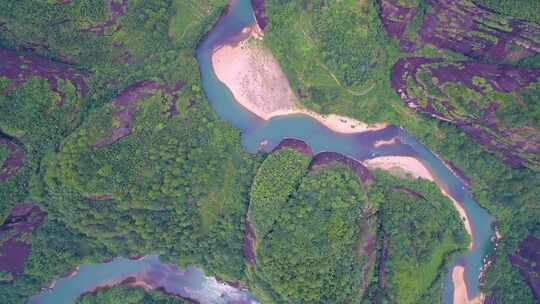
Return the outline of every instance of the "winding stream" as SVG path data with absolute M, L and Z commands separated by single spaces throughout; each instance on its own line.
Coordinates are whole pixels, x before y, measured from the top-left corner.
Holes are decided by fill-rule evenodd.
M 253 153 L 262 148 L 268 151 L 272 150 L 283 138 L 297 138 L 307 143 L 315 153 L 326 151 L 338 152 L 358 160 L 363 160 L 380 156 L 413 156 L 420 160 L 432 173 L 441 187 L 462 206 L 470 221 L 474 243 L 472 248 L 466 255 L 456 258 L 451 269 L 459 265 L 465 268 L 465 279 L 469 299 L 475 298 L 479 293 L 479 277 L 484 257 L 492 245 L 490 239 L 495 234 L 491 226 L 493 218 L 474 201 L 464 182 L 457 176 L 438 158 L 421 143 L 408 133 L 396 126 L 390 126 L 382 130 L 351 134 L 346 134 L 334 132 L 309 116 L 298 114 L 275 117 L 267 121 L 262 120 L 236 102 L 228 88 L 218 80 L 213 70 L 211 56 L 216 47 L 227 42 L 244 28 L 250 26 L 255 22 L 250 0 L 233 0 L 228 12 L 213 29 L 199 47 L 197 53 L 197 59 L 200 66 L 203 88 L 214 110 L 224 119 L 242 131 L 242 144 L 246 150 Z M 453 285 L 450 270 L 446 277 L 442 303 L 453 303 Z M 389 140 L 395 137 L 400 138 L 400 143 L 376 147 L 375 142 L 382 140 Z
M 214 303 L 219 304 L 236 303 L 243 304 L 256 303 L 255 299 L 249 292 L 218 281 L 212 277 L 206 277 L 201 269 L 194 267 L 189 267 L 184 270 L 178 269 L 175 265 L 164 263 L 155 254 L 138 259 L 116 258 L 110 262 L 82 265 L 71 275 L 56 281 L 51 289 L 43 292 L 31 298 L 27 304 L 64 304 L 73 303 L 83 294 L 97 289 L 101 287 L 113 286 L 124 282 L 129 279 L 138 283 L 134 284 L 150 289 L 160 289 L 169 294 L 196 301 L 198 303 Z
M 233 0 L 226 15 L 222 17 L 198 48 L 197 57 L 200 66 L 203 88 L 213 108 L 220 116 L 242 132 L 242 144 L 247 151 L 254 153 L 263 148 L 270 152 L 283 138 L 297 138 L 307 143 L 315 153 L 326 151 L 338 152 L 358 160 L 363 160 L 379 156 L 412 156 L 420 160 L 434 175 L 439 185 L 463 207 L 470 221 L 474 243 L 473 248 L 465 255 L 454 259 L 452 268 L 458 265 L 465 267 L 465 280 L 469 298 L 475 298 L 479 293 L 479 278 L 484 256 L 491 247 L 490 240 L 494 233 L 491 224 L 494 219 L 474 201 L 464 182 L 445 166 L 443 162 L 412 136 L 396 126 L 390 126 L 382 130 L 352 134 L 345 134 L 333 132 L 309 116 L 299 114 L 277 117 L 264 121 L 238 104 L 226 86 L 217 79 L 211 63 L 211 56 L 214 49 L 232 38 L 242 30 L 255 22 L 251 5 L 249 0 Z M 201 269 L 191 267 L 181 271 L 175 266 L 161 262 L 157 256 L 150 256 L 137 260 L 121 258 L 105 263 L 82 265 L 77 273 L 57 281 L 54 286 L 30 299 L 29 304 L 62 304 L 72 303 L 82 294 L 100 287 L 118 284 L 131 277 L 151 288 L 163 288 L 166 292 L 195 300 L 202 303 L 252 303 L 257 302 L 249 292 L 219 282 L 214 278 L 205 276 Z M 442 299 L 444 304 L 453 303 L 453 285 L 450 270 L 446 278 Z M 397 143 L 376 147 L 375 142 L 382 140 L 390 140 L 397 137 L 401 141 Z

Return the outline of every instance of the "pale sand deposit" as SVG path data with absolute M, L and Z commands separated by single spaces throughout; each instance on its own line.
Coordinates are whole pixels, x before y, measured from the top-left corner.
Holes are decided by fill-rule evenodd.
M 409 174 L 415 178 L 421 178 L 433 181 L 437 184 L 442 193 L 452 201 L 454 207 L 458 212 L 464 224 L 465 228 L 471 239 L 469 246 L 469 251 L 474 247 L 474 241 L 472 231 L 468 217 L 463 208 L 455 199 L 450 196 L 443 185 L 440 184 L 422 162 L 417 159 L 412 157 L 394 156 L 383 156 L 370 159 L 364 161 L 365 165 L 371 168 L 377 168 L 389 171 L 397 175 L 401 175 L 405 173 Z M 480 304 L 483 298 L 482 294 L 473 299 L 469 299 L 464 278 L 464 270 L 463 266 L 455 266 L 452 272 L 452 277 L 454 288 L 454 299 L 453 304 Z
M 415 158 L 406 156 L 383 156 L 370 159 L 363 161 L 369 167 L 377 168 L 389 171 L 399 175 L 399 173 L 412 175 L 415 178 L 421 178 L 433 181 L 434 179 L 430 172 L 420 161 Z
M 150 284 L 142 280 L 137 278 L 136 281 L 132 282 L 131 281 L 128 285 L 132 287 L 141 288 L 148 292 L 156 288 Z
M 353 119 L 333 114 L 323 115 L 306 109 L 298 105 L 298 101 L 287 79 L 278 62 L 268 50 L 257 40 L 262 39 L 262 32 L 255 23 L 253 27 L 244 29 L 240 35 L 230 43 L 216 48 L 212 55 L 212 63 L 215 74 L 220 81 L 225 84 L 239 103 L 249 111 L 266 120 L 273 117 L 301 113 L 309 116 L 317 120 L 333 131 L 341 133 L 354 133 L 384 129 L 387 124 L 378 124 L 371 126 Z M 379 168 L 392 171 L 397 174 L 408 173 L 415 177 L 437 182 L 429 170 L 418 160 L 412 157 L 393 156 L 379 157 L 365 161 L 367 166 Z M 469 301 L 463 275 L 464 267 L 458 266 L 453 269 L 454 291 L 454 304 L 471 303 L 477 303 Z M 471 238 L 470 249 L 473 245 L 472 231 L 466 214 L 463 208 L 447 193 L 442 185 L 438 185 L 444 195 L 450 198 L 464 222 L 465 227 Z M 380 142 L 379 145 L 392 144 L 389 142 Z M 396 168 L 402 172 L 395 172 Z
M 393 145 L 395 144 L 400 140 L 396 137 L 393 138 L 388 140 L 379 140 L 374 143 L 374 147 L 377 148 L 379 148 L 388 145 Z
M 475 298 L 469 299 L 465 282 L 464 277 L 464 266 L 455 266 L 452 272 L 452 278 L 454 285 L 453 304 L 480 304 L 483 302 L 484 296 L 481 294 Z
M 262 37 L 261 32 L 257 25 L 243 30 L 238 39 L 234 39 L 231 43 L 218 47 L 212 55 L 212 64 L 217 78 L 227 86 L 237 101 L 249 111 L 266 120 L 273 117 L 301 113 L 309 116 L 317 120 L 333 131 L 341 133 L 354 133 L 384 129 L 386 124 L 369 125 L 354 119 L 334 114 L 324 115 L 308 110 L 298 105 L 299 103 L 285 75 L 276 59 L 258 40 Z
M 376 168 L 385 170 L 401 176 L 408 174 L 415 178 L 421 178 L 436 182 L 441 192 L 453 202 L 454 208 L 458 211 L 466 229 L 471 238 L 471 241 L 469 245 L 469 249 L 473 249 L 473 240 L 472 229 L 466 213 L 462 206 L 453 198 L 449 195 L 444 187 L 439 183 L 437 181 L 423 163 L 414 157 L 400 156 L 383 156 L 370 159 L 364 161 L 365 165 L 370 168 Z

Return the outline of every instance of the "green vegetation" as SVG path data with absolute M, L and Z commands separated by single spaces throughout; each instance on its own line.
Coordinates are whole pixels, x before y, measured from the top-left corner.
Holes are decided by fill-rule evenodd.
M 79 116 L 77 113 L 81 105 L 81 100 L 77 95 L 72 84 L 68 82 L 64 83 L 62 92 L 67 95 L 62 105 L 59 104 L 60 100 L 60 95 L 50 90 L 47 81 L 40 77 L 31 77 L 14 91 L 4 96 L 0 96 L 0 111 L 4 114 L 0 119 L 0 128 L 10 135 L 15 136 L 25 142 L 26 145 L 31 146 L 36 150 L 44 150 L 55 145 L 77 125 Z
M 385 276 L 386 288 L 383 292 L 391 303 L 433 303 L 434 299 L 439 298 L 442 291 L 443 276 L 447 273 L 446 264 L 452 254 L 465 251 L 470 241 L 466 233 L 458 214 L 453 207 L 452 202 L 441 193 L 434 183 L 424 180 L 399 179 L 381 171 L 375 171 L 375 183 L 369 189 L 369 198 L 380 206 L 381 229 L 380 237 L 387 240 L 387 247 L 389 258 L 385 263 Z
M 270 233 L 262 240 L 257 252 L 257 264 L 255 270 L 255 276 L 271 289 L 277 296 L 275 301 L 281 303 L 341 303 L 350 301 L 357 302 L 362 295 L 358 290 L 362 282 L 362 267 L 367 262 L 359 244 L 362 223 L 366 221 L 361 211 L 367 204 L 366 195 L 356 176 L 349 168 L 337 164 L 331 167 L 320 169 L 305 176 L 281 211 Z
M 113 14 L 103 0 L 89 0 L 75 1 L 67 5 L 60 5 L 52 1 L 28 1 L 4 2 L 0 3 L 1 18 L 5 31 L 0 31 L 0 46 L 13 49 L 25 49 L 29 47 L 37 54 L 57 60 L 71 62 L 81 70 L 89 72 L 90 95 L 86 107 L 94 108 L 103 105 L 124 88 L 138 81 L 159 78 L 170 84 L 180 80 L 187 85 L 192 85 L 198 70 L 193 58 L 195 46 L 204 33 L 215 21 L 224 5 L 224 0 L 188 1 L 158 0 L 154 1 L 130 0 L 125 13 L 117 19 L 117 24 L 105 29 L 105 35 L 100 35 L 88 30 L 101 24 Z M 176 36 L 176 32 L 185 32 L 185 36 Z M 180 18 L 184 21 L 179 24 L 177 22 Z
M 345 85 L 344 73 L 338 72 L 337 67 L 328 64 L 321 40 L 323 30 L 313 20 L 321 18 L 322 14 L 315 14 L 324 3 L 325 16 L 338 16 L 341 7 L 348 6 L 351 15 L 358 11 L 358 3 L 363 3 L 363 9 L 370 12 L 376 1 L 279 1 L 267 1 L 267 13 L 270 23 L 267 28 L 265 41 L 284 69 L 301 102 L 311 109 L 325 113 L 332 112 L 356 118 L 368 122 L 386 122 L 398 124 L 414 135 L 432 150 L 464 171 L 465 176 L 470 178 L 475 199 L 496 218 L 499 230 L 504 237 L 495 254 L 494 266 L 488 269 L 483 287 L 485 291 L 496 290 L 496 299 L 501 303 L 512 302 L 531 303 L 531 293 L 524 281 L 508 262 L 508 255 L 516 251 L 518 241 L 522 239 L 539 225 L 540 211 L 535 198 L 540 196 L 540 173 L 527 168 L 513 169 L 503 164 L 500 157 L 480 146 L 461 130 L 447 123 L 433 120 L 406 107 L 388 84 L 390 67 L 399 56 L 423 56 L 456 60 L 472 60 L 459 54 L 426 45 L 413 54 L 397 54 L 396 42 L 383 36 L 372 48 L 387 55 L 388 67 L 381 67 L 381 78 L 373 89 L 364 95 L 355 95 L 350 92 L 358 89 Z M 496 111 L 496 118 L 511 128 L 515 126 L 537 126 L 537 90 L 535 84 L 525 90 L 514 94 L 496 94 L 492 92 L 474 101 L 483 104 L 496 97 L 503 105 Z M 451 101 L 463 115 L 480 115 L 473 105 L 464 101 L 472 96 L 468 90 L 448 87 L 444 93 L 452 96 Z M 536 1 L 521 1 L 478 1 L 492 7 L 506 5 L 522 10 L 519 14 L 537 17 Z M 496 21 L 492 20 L 481 20 L 485 23 L 507 31 L 509 25 L 503 17 Z M 538 55 L 518 62 L 520 66 L 538 67 Z M 421 18 L 419 14 L 408 27 L 407 36 L 412 38 Z M 360 22 L 361 17 L 354 20 L 335 20 L 335 25 L 350 22 Z M 364 39 L 359 45 L 369 46 L 370 39 Z M 415 286 L 424 286 L 428 284 L 413 280 Z M 508 101 L 513 100 L 522 101 L 517 107 Z M 340 81 L 341 86 L 331 77 L 329 71 Z M 368 31 L 369 35 L 378 35 L 380 31 Z M 338 50 L 342 45 L 338 43 L 330 46 Z M 375 67 L 370 75 L 375 79 L 377 74 Z M 399 2 L 416 6 L 416 2 Z M 346 33 L 357 27 L 353 27 L 342 31 Z M 402 295 L 410 299 L 416 295 Z M 441 286 L 434 282 L 432 288 Z M 454 250 L 449 246 L 447 252 Z M 394 286 L 406 286 L 398 283 Z M 433 301 L 427 297 L 426 302 Z
M 191 49 L 195 49 L 199 40 L 211 27 L 217 18 L 227 2 L 226 0 L 201 0 L 196 2 L 180 0 L 174 0 L 173 3 L 175 14 L 170 20 L 169 30 L 168 35 L 174 43 L 176 47 Z
M 0 282 L 9 282 L 13 280 L 14 278 L 12 274 L 8 272 L 0 272 Z
M 88 73 L 89 94 L 85 96 L 76 95 L 72 82 L 59 81 L 58 91 L 66 95 L 63 106 L 58 106 L 61 94 L 50 90 L 43 77 L 31 77 L 14 91 L 0 98 L 0 129 L 16 138 L 25 154 L 25 165 L 17 174 L 0 184 L 0 207 L 2 219 L 16 203 L 31 200 L 49 213 L 45 222 L 25 239 L 32 245 L 23 275 L 10 284 L 0 284 L 0 293 L 5 303 L 23 303 L 45 285 L 84 262 L 90 263 L 117 256 L 159 253 L 163 259 L 182 265 L 197 265 L 203 267 L 208 275 L 217 274 L 223 279 L 240 280 L 243 276 L 244 262 L 241 251 L 243 236 L 243 218 L 247 209 L 249 186 L 258 166 L 258 157 L 249 156 L 240 148 L 239 133 L 216 117 L 201 92 L 194 49 L 201 36 L 217 18 L 225 2 L 221 0 L 187 4 L 198 14 L 184 12 L 185 2 L 179 1 L 172 7 L 172 1 L 130 1 L 126 11 L 103 35 L 85 30 L 97 26 L 113 14 L 103 1 L 80 1 L 65 5 L 39 1 L 24 1 L 17 4 L 2 2 L 0 8 L 3 29 L 0 33 L 0 46 L 16 49 L 32 47 L 34 53 L 57 60 L 73 62 L 72 66 Z M 141 80 L 153 80 L 161 84 L 173 85 L 179 81 L 183 86 L 176 104 L 178 115 L 172 117 L 169 111 L 174 99 L 162 90 L 156 90 L 138 102 L 131 135 L 109 146 L 98 149 L 93 146 L 97 140 L 108 137 L 119 122 L 112 115 L 118 110 L 106 103 L 127 87 Z M 174 24 L 175 30 L 180 31 L 189 24 L 190 29 L 185 29 L 186 36 L 176 37 L 170 26 L 179 15 L 187 25 Z M 9 82 L 1 78 L 0 89 L 3 93 Z
M 257 264 L 248 268 L 251 289 L 264 302 L 293 303 L 370 303 L 384 299 L 392 303 L 430 303 L 441 295 L 443 276 L 447 273 L 446 265 L 452 255 L 466 250 L 469 240 L 462 223 L 450 200 L 443 195 L 434 183 L 423 180 L 402 179 L 377 171 L 374 179 L 368 186 L 360 184 L 352 171 L 340 164 L 335 163 L 308 173 L 303 163 L 298 166 L 296 175 L 284 186 L 274 192 L 276 212 L 268 211 L 273 220 L 261 218 L 267 234 L 258 235 L 256 251 Z M 273 179 L 280 180 L 280 169 L 287 172 L 291 166 L 291 159 L 297 160 L 305 156 L 291 150 L 281 150 L 270 155 L 263 163 L 255 179 L 252 191 L 266 185 L 260 181 Z M 385 265 L 384 290 L 379 289 L 382 278 L 375 274 L 383 261 L 380 253 L 377 261 L 369 256 L 370 238 L 373 246 L 382 251 L 384 246 L 389 253 Z M 260 227 L 259 219 L 252 217 L 253 227 Z M 286 159 L 279 167 L 276 159 Z M 257 207 L 251 204 L 250 210 Z
M 55 149 L 61 141 L 80 121 L 79 109 L 83 103 L 74 90 L 74 86 L 69 82 L 63 82 L 58 91 L 65 95 L 62 106 L 59 106 L 60 97 L 59 93 L 51 91 L 46 80 L 38 76 L 30 78 L 15 90 L 5 95 L 0 95 L 0 122 L 0 130 L 18 138 L 17 145 L 25 152 L 24 167 L 19 170 L 17 175 L 0 184 L 0 218 L 4 218 L 14 204 L 24 199 L 27 194 L 27 186 L 31 178 L 32 171 L 37 172 L 43 155 Z M 3 147 L 1 151 L 8 151 Z
M 24 274 L 18 277 L 11 284 L 0 284 L 0 295 L 2 295 L 2 301 L 6 303 L 26 303 L 29 297 L 39 292 L 41 287 L 57 279 L 61 276 L 70 272 L 77 266 L 84 263 L 95 263 L 111 256 L 102 246 L 86 236 L 67 228 L 62 221 L 52 219 L 48 217 L 41 226 L 37 229 L 28 237 L 31 248 L 30 254 L 26 262 Z
M 261 298 L 269 302 L 318 303 L 386 303 L 431 303 L 439 296 L 449 256 L 465 249 L 468 241 L 456 212 L 431 182 L 399 179 L 377 171 L 371 184 L 361 185 L 350 169 L 338 164 L 307 172 L 309 158 L 286 148 L 266 156 L 247 154 L 241 149 L 239 132 L 215 116 L 201 90 L 195 48 L 202 36 L 217 19 L 226 1 L 130 0 L 125 13 L 111 26 L 103 29 L 104 35 L 90 31 L 114 16 L 104 0 L 80 0 L 63 6 L 53 1 L 0 1 L 0 47 L 31 53 L 65 63 L 85 73 L 90 93 L 81 97 L 70 81 L 59 81 L 57 91 L 51 90 L 44 76 L 33 76 L 5 96 L 10 81 L 0 77 L 0 129 L 12 136 L 25 154 L 25 164 L 16 174 L 0 185 L 0 219 L 18 202 L 34 201 L 49 214 L 42 225 L 24 238 L 32 247 L 21 277 L 1 272 L 0 296 L 5 303 L 24 303 L 44 286 L 82 263 L 91 263 L 114 257 L 156 253 L 173 264 L 202 266 L 207 274 L 245 283 Z M 497 303 L 531 303 L 531 294 L 518 272 L 509 264 L 508 255 L 516 251 L 517 242 L 540 225 L 540 173 L 527 168 L 511 169 L 454 126 L 422 116 L 405 107 L 389 83 L 389 71 L 399 56 L 443 57 L 449 60 L 463 60 L 464 56 L 427 45 L 413 54 L 399 54 L 396 41 L 387 37 L 379 20 L 376 0 L 290 1 L 268 0 L 266 9 L 270 21 L 264 40 L 280 62 L 303 105 L 323 113 L 335 112 L 369 122 L 389 122 L 401 125 L 436 152 L 460 168 L 471 180 L 475 198 L 495 217 L 503 238 L 492 267 L 487 270 L 484 290 L 497 289 Z M 502 103 L 495 113 L 497 121 L 512 128 L 525 125 L 539 128 L 538 82 L 516 94 L 496 94 L 482 78 L 473 80 L 485 90 L 481 95 L 460 85 L 445 85 L 437 92 L 437 82 L 425 71 L 418 71 L 418 78 L 426 87 L 410 86 L 427 105 L 427 97 L 447 98 L 460 116 L 478 118 L 482 114 L 474 105 L 486 106 L 493 99 Z M 144 80 L 168 85 L 183 84 L 177 102 L 165 89 L 147 90 L 148 95 L 138 100 L 130 135 L 100 149 L 95 142 L 108 137 L 120 123 L 114 115 L 118 110 L 109 102 L 127 87 Z M 78 303 L 182 303 L 157 292 L 148 293 L 124 286 L 85 296 Z M 257 238 L 257 264 L 246 266 L 242 253 L 244 219 L 248 207 Z M 536 3 L 516 4 L 483 0 L 484 4 L 512 15 L 531 19 Z M 423 6 L 405 33 L 413 41 L 427 7 Z M 520 61 L 521 66 L 538 66 L 538 56 Z M 379 289 L 381 262 L 384 266 L 385 290 Z M 373 240 L 374 254 L 372 261 L 364 246 Z M 424 5 L 424 1 L 404 0 L 400 4 Z M 507 31 L 509 24 L 496 21 L 495 26 Z M 383 248 L 389 250 L 388 260 L 381 261 Z M 0 147 L 0 162 L 6 158 L 7 150 Z M 170 109 L 175 101 L 178 115 L 172 117 Z M 517 6 L 527 7 L 516 14 Z
M 294 150 L 286 148 L 277 151 L 268 156 L 262 164 L 255 178 L 251 187 L 250 198 L 250 216 L 257 238 L 261 239 L 271 230 L 275 222 L 281 213 L 289 198 L 302 178 L 309 164 L 310 158 Z
M 428 102 L 439 113 L 448 118 L 458 121 L 466 122 L 473 126 L 493 135 L 498 144 L 504 144 L 513 147 L 513 151 L 524 159 L 528 167 L 537 168 L 539 159 L 536 153 L 516 148 L 528 138 L 532 139 L 529 145 L 537 145 L 533 138 L 540 129 L 540 104 L 538 100 L 538 94 L 540 94 L 540 80 L 532 83 L 527 87 L 519 91 L 508 93 L 497 92 L 486 79 L 476 76 L 472 77 L 471 86 L 456 82 L 447 82 L 441 85 L 438 79 L 432 75 L 430 71 L 439 67 L 444 67 L 444 64 L 430 64 L 417 68 L 416 78 L 411 76 L 407 78 L 407 90 L 412 98 L 418 101 L 423 108 L 427 108 Z M 497 104 L 495 115 L 489 119 L 485 117 L 487 110 L 493 102 Z M 493 128 L 494 123 L 497 127 Z
M 48 210 L 62 216 L 70 227 L 90 236 L 101 242 L 117 255 L 141 255 L 152 252 L 179 257 L 186 263 L 201 265 L 210 273 L 217 273 L 226 278 L 241 279 L 243 271 L 243 261 L 241 250 L 243 236 L 242 217 L 245 213 L 249 188 L 256 164 L 253 158 L 244 153 L 239 143 L 239 134 L 211 113 L 209 106 L 200 92 L 193 92 L 188 87 L 182 92 L 195 102 L 191 107 L 179 108 L 180 115 L 171 117 L 169 110 L 172 100 L 159 90 L 152 96 L 137 102 L 138 111 L 135 115 L 131 135 L 103 148 L 95 148 L 96 141 L 109 135 L 114 122 L 112 106 L 108 105 L 90 115 L 82 126 L 65 141 L 60 152 L 46 161 L 47 173 L 44 180 L 48 190 L 46 204 Z M 92 197 L 108 196 L 112 197 L 104 201 L 92 202 Z M 126 241 L 118 242 L 119 237 Z
M 514 18 L 523 19 L 533 22 L 540 23 L 540 2 L 536 1 L 522 0 L 475 0 L 475 2 L 498 12 L 509 16 Z
M 274 0 L 265 3 L 270 22 L 265 32 L 265 42 L 279 61 L 290 81 L 293 88 L 298 94 L 303 104 L 309 108 L 322 113 L 344 113 L 352 109 L 358 113 L 371 113 L 378 103 L 385 102 L 388 96 L 389 79 L 387 74 L 398 52 L 396 43 L 386 35 L 379 19 L 376 1 L 315 1 L 309 2 L 297 0 L 287 2 Z
M 146 292 L 141 288 L 136 288 L 124 286 L 118 286 L 116 287 L 108 288 L 97 291 L 99 292 L 87 294 L 79 298 L 75 304 L 116 304 L 120 303 L 127 304 L 180 304 L 189 303 L 189 302 L 170 296 L 165 295 L 161 292 L 156 291 Z
M 411 21 L 408 25 L 405 31 L 405 36 L 412 42 L 417 42 L 418 33 L 424 20 L 424 17 L 429 10 L 431 6 L 425 2 L 427 1 L 421 0 L 417 1 L 413 1 L 410 3 L 410 7 L 415 7 L 417 11 L 415 15 Z M 402 0 L 397 2 L 403 2 Z M 399 3 L 402 5 L 404 4 Z
M 5 146 L 1 145 L 0 146 L 0 169 L 4 161 L 8 158 L 9 154 L 9 151 Z

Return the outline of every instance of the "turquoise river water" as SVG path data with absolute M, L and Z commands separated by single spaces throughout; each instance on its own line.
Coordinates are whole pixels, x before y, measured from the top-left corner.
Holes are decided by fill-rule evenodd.
M 247 151 L 254 153 L 261 149 L 271 151 L 283 138 L 295 138 L 303 140 L 311 147 L 314 153 L 325 151 L 337 152 L 359 160 L 388 155 L 412 156 L 421 160 L 436 178 L 438 182 L 464 209 L 470 221 L 475 246 L 466 255 L 455 258 L 446 276 L 442 302 L 448 304 L 453 302 L 453 285 L 450 274 L 454 265 L 461 265 L 465 267 L 465 276 L 469 297 L 475 297 L 478 293 L 480 270 L 483 264 L 483 259 L 492 246 L 490 239 L 494 233 L 492 226 L 493 218 L 475 202 L 465 183 L 450 170 L 443 162 L 412 136 L 397 126 L 390 126 L 382 130 L 352 134 L 335 133 L 307 115 L 290 115 L 274 118 L 267 121 L 262 120 L 237 103 L 226 86 L 218 80 L 214 73 L 211 61 L 211 56 L 214 49 L 234 37 L 244 28 L 251 25 L 255 22 L 252 8 L 249 0 L 232 0 L 228 11 L 206 37 L 197 50 L 197 59 L 199 63 L 203 88 L 214 110 L 224 119 L 242 132 L 242 144 Z M 77 273 L 72 276 L 58 280 L 54 286 L 30 299 L 29 304 L 65 304 L 72 303 L 82 294 L 98 287 L 115 285 L 131 277 L 143 282 L 154 288 L 162 288 L 168 293 L 192 299 L 202 303 L 256 303 L 254 297 L 246 290 L 238 289 L 205 276 L 201 269 L 191 267 L 181 270 L 172 265 L 161 262 L 157 256 L 148 256 L 138 260 L 119 258 L 105 263 L 82 265 Z M 388 140 L 396 137 L 401 140 L 395 144 L 375 147 L 375 141 Z

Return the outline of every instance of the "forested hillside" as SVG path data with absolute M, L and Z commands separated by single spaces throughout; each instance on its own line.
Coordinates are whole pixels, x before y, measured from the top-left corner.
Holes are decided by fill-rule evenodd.
M 109 289 L 101 290 L 96 293 L 87 294 L 79 299 L 75 304 L 114 304 L 118 303 L 133 304 L 180 304 L 189 303 L 189 302 L 166 295 L 160 292 L 145 293 L 143 289 L 126 287 L 120 286 L 122 287 L 114 287 Z
M 540 73 L 538 62 L 540 46 L 537 1 L 506 1 L 432 0 L 332 1 L 289 1 L 267 0 L 266 5 L 266 35 L 264 43 L 270 48 L 283 67 L 299 99 L 306 107 L 323 112 L 335 112 L 364 121 L 396 123 L 412 133 L 431 149 L 461 170 L 470 180 L 475 199 L 494 216 L 503 239 L 493 257 L 493 266 L 487 270 L 483 286 L 488 295 L 499 303 L 530 302 L 532 294 L 526 282 L 508 258 L 518 250 L 518 241 L 538 230 L 540 179 L 537 143 L 540 135 L 537 119 L 539 94 L 537 89 Z M 371 78 L 347 85 L 346 72 L 353 61 L 332 66 L 332 53 L 344 48 L 349 52 L 372 50 L 372 55 L 363 56 L 364 61 L 373 59 L 370 68 L 371 76 L 378 80 L 370 91 Z M 346 43 L 329 44 L 329 36 L 324 35 L 329 28 L 349 36 Z M 317 99 L 311 87 L 324 88 L 325 98 Z M 348 26 L 343 30 L 342 25 L 347 22 Z M 361 23 L 369 19 L 369 25 Z
M 450 259 L 466 251 L 470 241 L 456 210 L 433 182 L 376 171 L 370 173 L 360 162 L 330 152 L 322 165 L 306 144 L 289 138 L 273 151 L 248 154 L 242 147 L 240 132 L 214 113 L 203 90 L 196 55 L 197 45 L 228 8 L 226 0 L 49 0 L 0 1 L 0 303 L 18 304 L 51 287 L 55 280 L 72 274 L 79 265 L 108 261 L 116 257 L 138 257 L 153 254 L 179 267 L 198 266 L 215 279 L 250 291 L 263 303 L 439 303 Z M 301 104 L 321 114 L 336 113 L 371 123 L 382 122 L 398 125 L 411 133 L 467 179 L 475 199 L 495 218 L 500 240 L 482 280 L 481 290 L 496 303 L 531 303 L 540 296 L 537 286 L 540 228 L 540 91 L 540 27 L 537 1 L 445 0 L 289 0 L 256 0 L 258 17 L 265 16 L 264 43 L 278 60 Z M 149 291 L 124 284 L 82 295 L 77 304 L 105 303 L 160 304 L 186 303 L 157 290 Z
M 256 262 L 248 267 L 248 277 L 257 296 L 264 302 L 288 303 L 293 302 L 318 303 L 373 303 L 384 299 L 393 303 L 429 303 L 440 296 L 443 276 L 446 270 L 445 264 L 451 255 L 464 250 L 468 241 L 460 220 L 448 199 L 444 197 L 434 184 L 425 180 L 402 179 L 380 172 L 365 185 L 353 171 L 337 160 L 321 166 L 312 161 L 309 171 L 306 165 L 307 156 L 291 148 L 282 148 L 268 156 L 257 173 L 252 187 L 250 207 L 251 222 L 256 233 L 255 249 Z M 264 196 L 273 185 L 282 185 L 274 191 L 275 204 L 265 203 Z M 263 210 L 268 217 L 253 216 Z M 291 175 L 291 167 L 297 174 Z
M 242 219 L 248 203 L 247 194 L 258 160 L 241 151 L 238 133 L 213 114 L 200 88 L 194 50 L 200 38 L 216 20 L 224 6 L 225 1 L 153 1 L 78 1 L 62 4 L 53 2 L 23 1 L 18 3 L 2 2 L 0 41 L 2 47 L 0 111 L 2 159 L 16 158 L 2 163 L 0 197 L 2 218 L 6 218 L 17 202 L 32 201 L 47 212 L 44 222 L 33 231 L 18 236 L 19 241 L 27 244 L 28 258 L 22 260 L 25 272 L 16 273 L 11 283 L 0 286 L 2 297 L 8 303 L 23 303 L 41 287 L 84 262 L 92 262 L 114 257 L 159 253 L 164 258 L 183 265 L 202 265 L 208 273 L 219 273 L 223 278 L 240 279 L 243 275 L 243 260 L 241 249 L 243 230 Z M 3 275 L 8 265 L 0 265 Z

